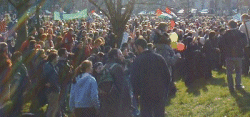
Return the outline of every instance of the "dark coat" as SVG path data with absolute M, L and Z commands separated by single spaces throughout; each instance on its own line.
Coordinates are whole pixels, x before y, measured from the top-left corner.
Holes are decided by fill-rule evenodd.
M 215 50 L 218 48 L 218 40 L 216 39 L 208 39 L 205 43 L 203 49 L 204 54 L 205 52 L 206 59 L 213 60 L 217 60 L 219 56 L 219 52 Z
M 116 103 L 109 103 L 107 99 L 104 97 L 100 97 L 101 99 L 101 117 L 130 117 L 132 116 L 131 109 L 131 99 L 128 84 L 127 80 L 125 78 L 124 71 L 123 67 L 119 64 L 116 64 L 110 71 L 110 72 L 114 80 L 115 86 L 116 86 L 118 91 L 119 91 L 116 98 L 114 99 L 117 101 L 113 101 Z M 108 92 L 111 88 L 112 84 L 111 82 L 107 82 L 105 85 L 105 87 L 102 87 L 103 91 Z M 110 68 L 113 64 L 115 62 L 110 62 L 104 67 Z
M 43 67 L 43 76 L 46 80 L 49 84 L 50 82 L 50 87 L 48 89 L 49 92 L 58 92 L 58 93 L 60 92 L 59 77 L 58 71 L 56 67 L 51 64 L 53 63 L 47 62 Z
M 163 57 L 160 55 L 148 50 L 144 52 L 136 58 L 133 64 L 132 63 L 131 76 L 132 85 L 133 87 L 135 96 L 136 95 L 141 95 L 141 97 L 143 97 L 147 99 L 156 101 L 164 98 L 166 95 L 169 86 L 170 80 L 170 75 L 168 67 Z
M 232 57 L 241 57 L 239 58 L 243 57 L 244 53 L 244 49 L 247 44 L 247 40 L 246 35 L 239 30 L 237 29 L 234 29 L 230 30 L 226 31 L 226 32 L 223 36 L 219 43 L 219 48 L 223 48 L 224 50 L 224 54 L 225 58 Z
M 59 76 L 59 81 L 61 88 L 66 86 L 66 85 L 70 83 L 72 75 L 72 70 L 70 65 L 68 61 L 66 60 L 59 60 L 57 66 L 59 70 L 58 72 Z

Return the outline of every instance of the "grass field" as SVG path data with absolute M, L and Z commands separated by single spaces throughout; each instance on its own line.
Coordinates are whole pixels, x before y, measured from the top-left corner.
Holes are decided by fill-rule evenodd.
M 246 87 L 243 91 L 235 91 L 235 93 L 230 93 L 227 86 L 227 81 L 225 71 L 222 72 L 213 71 L 213 79 L 207 81 L 204 79 L 199 79 L 194 82 L 191 86 L 187 88 L 184 83 L 183 79 L 176 79 L 176 86 L 178 90 L 175 96 L 172 96 L 170 101 L 166 107 L 166 116 L 173 117 L 191 116 L 194 117 L 237 117 L 235 116 L 244 117 L 242 116 L 250 117 L 250 76 L 243 76 L 242 80 L 242 84 Z M 27 103 L 24 107 L 23 112 L 29 112 L 30 103 Z M 43 107 L 45 108 L 41 108 L 41 112 L 45 112 L 47 106 Z M 233 76 L 235 77 L 235 73 Z
M 222 72 L 213 71 L 213 79 L 207 81 L 203 79 L 199 79 L 194 82 L 188 89 L 182 79 L 177 79 L 176 86 L 178 90 L 175 96 L 171 97 L 171 101 L 169 103 L 166 107 L 166 112 L 169 117 L 186 116 L 205 117 L 209 116 L 214 117 L 234 117 L 238 116 L 240 117 L 244 116 L 249 117 L 250 115 L 250 77 L 248 76 L 242 78 L 242 83 L 245 87 L 245 89 L 241 91 L 235 91 L 235 93 L 230 93 L 227 85 L 227 81 L 225 71 Z M 233 76 L 235 77 L 235 73 Z

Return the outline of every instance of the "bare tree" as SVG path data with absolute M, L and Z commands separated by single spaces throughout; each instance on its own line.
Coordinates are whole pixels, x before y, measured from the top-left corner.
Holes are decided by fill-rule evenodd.
M 16 47 L 19 48 L 20 48 L 21 44 L 27 39 L 28 35 L 27 29 L 26 27 L 28 18 L 29 18 L 26 13 L 28 9 L 32 6 L 33 3 L 35 3 L 35 0 L 8 0 L 14 7 L 17 11 L 18 25 L 14 30 L 17 31 L 17 38 Z
M 37 21 L 36 25 L 36 29 L 40 35 L 39 28 L 41 27 L 40 24 L 40 19 L 39 14 L 40 16 L 40 11 L 43 5 L 45 4 L 46 0 L 39 0 L 39 2 L 37 6 L 36 7 L 36 21 Z
M 117 47 L 119 47 L 122 40 L 124 30 L 127 23 L 130 18 L 131 15 L 134 8 L 135 2 L 135 0 L 126 0 L 128 1 L 127 3 L 123 5 L 124 0 L 102 0 L 104 3 L 105 7 L 103 8 L 104 7 L 100 5 L 95 1 L 97 0 L 87 0 L 91 3 L 106 16 L 107 16 L 110 21 L 113 28 L 113 31 L 116 36 L 116 43 Z M 122 8 L 126 8 L 125 9 L 124 13 L 122 12 Z

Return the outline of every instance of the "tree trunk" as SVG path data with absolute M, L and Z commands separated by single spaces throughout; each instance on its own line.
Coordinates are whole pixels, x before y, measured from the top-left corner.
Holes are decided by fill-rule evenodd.
M 24 41 L 27 39 L 28 35 L 27 33 L 26 20 L 23 20 L 26 18 L 22 18 L 23 15 L 27 15 L 25 14 L 26 10 L 24 9 L 17 9 L 18 26 L 17 31 L 17 37 L 16 48 L 19 49 Z
M 38 8 L 41 6 L 37 6 L 36 11 L 36 15 L 35 13 L 36 17 L 35 15 L 36 19 L 36 22 L 37 20 L 36 25 L 36 30 L 38 33 L 39 36 L 40 34 L 40 30 L 39 32 L 40 24 L 40 17 L 39 19 L 40 9 L 42 8 Z
M 118 22 L 113 23 L 112 27 L 113 25 L 113 31 L 116 36 L 115 40 L 116 39 L 115 43 L 116 47 L 116 48 L 120 48 L 123 37 L 124 30 L 125 28 L 125 24 L 118 24 L 121 22 L 116 21 Z

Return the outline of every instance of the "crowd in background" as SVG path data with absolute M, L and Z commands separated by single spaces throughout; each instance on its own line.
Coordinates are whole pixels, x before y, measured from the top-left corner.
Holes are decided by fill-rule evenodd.
M 242 16 L 243 22 L 239 21 L 237 22 L 219 17 L 201 17 L 186 19 L 180 19 L 175 22 L 175 26 L 172 28 L 168 22 L 153 16 L 145 16 L 131 17 L 126 26 L 121 43 L 117 43 L 116 36 L 113 32 L 113 28 L 107 18 L 99 19 L 95 17 L 91 23 L 85 19 L 78 19 L 67 21 L 44 20 L 40 22 L 42 27 L 38 30 L 29 26 L 29 37 L 22 43 L 21 48 L 16 48 L 15 44 L 17 37 L 16 33 L 8 35 L 12 28 L 17 22 L 15 15 L 5 14 L 3 20 L 8 26 L 1 31 L 0 41 L 0 105 L 2 110 L 7 101 L 11 100 L 13 105 L 9 113 L 3 112 L 6 116 L 11 116 L 15 117 L 20 115 L 25 98 L 32 102 L 30 109 L 31 113 L 37 113 L 41 107 L 48 103 L 48 108 L 46 112 L 46 117 L 54 117 L 66 115 L 67 111 L 74 112 L 75 116 L 101 116 L 105 117 L 150 116 L 154 116 L 159 117 L 164 116 L 164 107 L 169 95 L 174 95 L 177 90 L 174 83 L 176 70 L 178 75 L 184 78 L 186 86 L 190 86 L 197 78 L 213 79 L 212 70 L 220 70 L 227 66 L 228 86 L 230 91 L 234 91 L 234 85 L 232 75 L 234 67 L 236 71 L 236 89 L 244 88 L 241 84 L 241 71 L 244 75 L 248 75 L 249 69 L 249 43 L 247 38 L 250 38 L 250 18 L 247 14 Z M 172 42 L 170 36 L 173 32 L 178 35 L 178 42 L 185 44 L 185 50 L 179 51 L 171 47 Z

